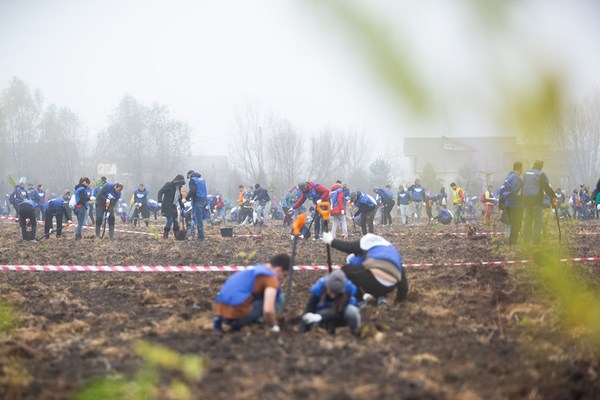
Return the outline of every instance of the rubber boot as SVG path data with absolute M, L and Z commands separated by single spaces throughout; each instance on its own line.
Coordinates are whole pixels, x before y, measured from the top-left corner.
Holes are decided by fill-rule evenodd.
M 114 238 L 114 225 L 109 225 L 109 238 Z
M 169 230 L 165 228 L 163 234 L 163 238 L 164 240 L 168 239 L 169 234 Z
M 96 224 L 95 231 L 96 238 L 99 238 L 100 237 L 100 233 L 101 227 L 97 225 Z

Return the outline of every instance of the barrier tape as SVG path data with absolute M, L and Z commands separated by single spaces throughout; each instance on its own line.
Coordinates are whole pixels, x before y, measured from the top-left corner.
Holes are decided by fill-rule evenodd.
M 127 266 L 111 265 L 96 266 L 84 265 L 0 265 L 0 270 L 7 271 L 43 271 L 66 272 L 228 272 L 241 271 L 253 268 L 253 266 L 224 265 L 222 266 L 180 266 L 158 265 L 131 265 Z M 458 262 L 448 263 L 412 263 L 402 264 L 406 267 L 440 267 L 473 266 L 530 264 L 534 262 L 533 260 L 502 260 L 497 261 Z M 294 266 L 294 270 L 305 271 L 324 271 L 328 270 L 328 266 L 324 265 L 301 265 Z M 579 262 L 600 261 L 600 257 L 578 257 L 560 259 L 559 262 Z M 331 266 L 336 269 L 342 268 L 339 264 Z

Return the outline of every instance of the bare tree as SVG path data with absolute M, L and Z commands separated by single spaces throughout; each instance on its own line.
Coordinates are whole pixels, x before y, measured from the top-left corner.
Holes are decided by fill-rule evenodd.
M 581 182 L 590 183 L 596 182 L 600 173 L 600 90 L 596 90 L 593 94 L 587 96 L 581 103 L 573 105 L 565 114 L 565 117 L 560 125 L 561 135 L 559 135 L 559 144 L 561 149 L 566 150 L 566 153 L 571 155 L 568 165 L 570 178 L 571 182 L 577 183 Z
M 269 173 L 275 186 L 281 188 L 294 184 L 296 180 L 300 178 L 304 160 L 303 148 L 304 138 L 299 134 L 288 120 L 282 119 L 273 120 L 272 129 L 267 138 Z
M 0 135 L 2 146 L 8 152 L 7 157 L 13 165 L 11 169 L 17 174 L 26 175 L 33 173 L 34 169 L 30 162 L 32 149 L 38 141 L 39 135 L 38 126 L 41 116 L 43 104 L 43 98 L 40 91 L 36 90 L 32 93 L 28 86 L 21 80 L 16 77 L 11 80 L 9 87 L 5 89 L 0 97 Z
M 80 176 L 85 156 L 86 133 L 78 116 L 68 108 L 64 107 L 58 110 L 54 104 L 47 107 L 40 125 L 40 144 L 43 148 L 44 156 L 41 163 L 36 167 L 45 172 L 50 164 L 54 173 L 45 177 L 46 187 L 57 189 L 64 189 L 65 185 L 72 186 Z
M 266 178 L 266 157 L 265 153 L 266 143 L 264 128 L 268 125 L 268 120 L 265 120 L 257 109 L 247 105 L 244 110 L 237 110 L 235 114 L 235 126 L 232 145 L 235 165 L 240 173 L 244 178 L 255 182 L 264 181 Z

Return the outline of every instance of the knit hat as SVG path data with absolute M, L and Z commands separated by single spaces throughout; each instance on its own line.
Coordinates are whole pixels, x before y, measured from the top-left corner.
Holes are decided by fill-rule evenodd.
M 177 175 L 173 181 L 173 183 L 178 184 L 176 183 L 181 183 L 185 184 L 185 177 L 184 179 L 183 175 L 179 174 L 180 175 Z
M 329 275 L 325 284 L 328 289 L 335 294 L 339 294 L 344 293 L 346 284 L 345 283 L 346 277 L 343 271 L 339 270 L 336 270 Z

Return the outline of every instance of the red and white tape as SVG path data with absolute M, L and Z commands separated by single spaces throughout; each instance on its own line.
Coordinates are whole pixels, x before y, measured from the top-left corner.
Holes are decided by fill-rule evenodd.
M 246 270 L 254 267 L 252 266 L 224 265 L 220 266 L 181 266 L 159 265 L 131 265 L 127 266 L 111 265 L 96 266 L 88 265 L 0 265 L 0 270 L 9 271 L 45 271 L 68 272 L 229 272 Z M 509 265 L 533 263 L 533 260 L 502 260 L 496 261 L 455 262 L 451 263 L 408 263 L 402 265 L 406 267 L 451 267 Z M 328 270 L 329 267 L 325 265 L 299 265 L 294 267 L 295 270 L 308 271 L 313 271 Z M 600 261 L 600 257 L 578 257 L 560 259 L 560 262 L 581 262 Z M 332 265 L 332 269 L 340 269 L 341 265 Z

